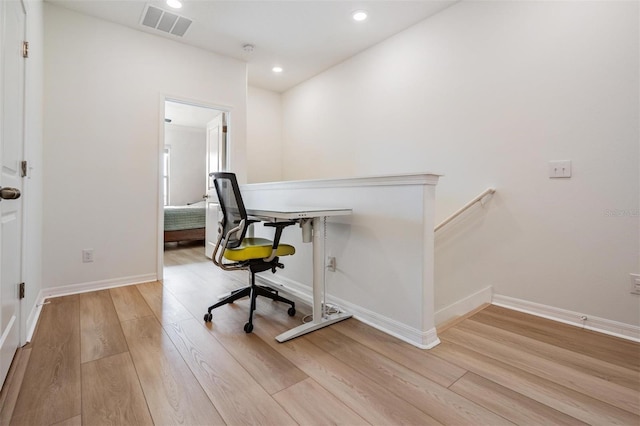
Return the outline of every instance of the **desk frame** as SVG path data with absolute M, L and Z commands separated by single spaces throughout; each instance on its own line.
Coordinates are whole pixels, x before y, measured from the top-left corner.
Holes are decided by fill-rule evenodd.
M 263 221 L 292 220 L 298 222 L 311 220 L 313 252 L 313 268 L 312 299 L 313 317 L 311 322 L 305 323 L 277 336 L 276 340 L 281 343 L 330 325 L 351 317 L 352 315 L 344 312 L 329 314 L 323 313 L 323 307 L 326 297 L 324 293 L 325 273 L 324 244 L 325 230 L 325 221 L 327 217 L 348 215 L 352 214 L 352 209 L 315 207 L 309 208 L 280 208 L 274 209 L 246 208 L 247 214 Z

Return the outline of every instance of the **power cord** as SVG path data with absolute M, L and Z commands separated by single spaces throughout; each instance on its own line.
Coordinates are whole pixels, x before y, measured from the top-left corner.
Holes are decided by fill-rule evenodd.
M 335 314 L 343 312 L 342 308 L 337 305 L 329 304 L 324 305 L 323 303 L 322 308 L 323 314 L 322 316 Z M 313 320 L 313 316 L 312 314 L 308 314 L 302 318 L 302 322 L 303 324 L 308 323 Z

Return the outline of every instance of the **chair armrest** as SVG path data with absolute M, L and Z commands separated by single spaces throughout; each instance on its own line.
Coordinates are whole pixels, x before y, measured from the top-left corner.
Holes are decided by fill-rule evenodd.
M 296 223 L 295 221 L 283 221 L 281 222 L 265 222 L 264 226 L 270 227 L 274 227 L 276 228 L 272 246 L 272 250 L 270 256 L 264 260 L 267 262 L 272 261 L 276 256 L 277 250 L 283 229 L 288 226 L 292 225 Z
M 223 229 L 222 222 L 219 222 L 218 227 L 218 237 L 212 256 L 212 260 L 214 264 L 224 270 L 231 270 L 246 269 L 246 267 L 236 264 L 225 264 L 223 260 L 223 256 L 228 244 L 231 235 L 236 232 L 242 230 L 245 225 L 245 220 L 241 220 L 239 224 L 235 227 L 228 231 L 226 235 L 223 235 Z M 220 249 L 221 244 L 222 244 L 222 248 Z

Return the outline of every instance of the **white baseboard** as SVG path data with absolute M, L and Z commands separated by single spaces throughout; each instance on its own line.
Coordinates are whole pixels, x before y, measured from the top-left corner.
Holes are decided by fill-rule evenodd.
M 436 333 L 435 327 L 430 330 L 424 331 L 411 327 L 390 318 L 381 315 L 359 306 L 343 300 L 333 297 L 329 295 L 326 303 L 334 305 L 351 314 L 357 319 L 381 331 L 422 349 L 429 349 L 434 347 L 440 343 Z M 257 281 L 291 294 L 311 304 L 312 300 L 312 291 L 311 287 L 303 285 L 297 282 L 281 276 L 276 275 L 268 277 L 262 276 L 257 276 Z
M 351 304 L 347 302 L 337 300 L 334 302 L 331 297 L 329 303 L 335 303 L 345 308 L 346 311 L 352 313 L 354 318 L 383 332 L 397 338 L 421 349 L 430 349 L 438 345 L 440 341 L 437 335 L 435 327 L 424 332 L 418 329 L 409 326 L 356 305 Z
M 64 296 L 106 289 L 155 281 L 157 280 L 157 274 L 146 274 L 140 275 L 106 280 L 96 281 L 42 289 L 36 298 L 35 304 L 32 308 L 26 323 L 27 330 L 26 337 L 26 342 L 31 341 L 41 310 L 42 305 L 47 298 Z
M 43 297 L 42 296 L 42 291 L 40 291 L 32 308 L 27 318 L 26 323 L 26 327 L 25 344 L 31 341 L 34 333 L 41 310 Z
M 281 290 L 298 298 L 304 301 L 310 305 L 312 304 L 312 293 L 310 287 L 303 285 L 296 281 L 288 279 L 288 278 L 276 275 L 271 275 L 267 276 L 263 275 L 256 275 L 257 282 L 274 288 L 280 291 Z
M 471 312 L 484 304 L 488 304 L 492 302 L 492 295 L 493 291 L 492 286 L 489 286 L 469 296 L 435 312 L 435 316 L 434 321 L 436 325 L 440 325 L 455 318 L 460 317 Z
M 610 335 L 638 342 L 640 342 L 640 327 L 593 316 L 527 301 L 500 295 L 493 295 L 492 304 L 556 321 L 567 324 Z M 580 315 L 586 315 L 588 319 L 584 321 L 580 320 Z
M 579 319 L 582 314 L 562 309 L 500 295 L 492 295 L 492 287 L 489 286 L 463 299 L 440 310 L 435 313 L 435 324 L 441 324 L 451 319 L 468 313 L 484 304 L 489 303 L 575 326 L 634 341 L 640 342 L 640 327 L 635 326 L 589 315 L 587 320 L 583 322 Z M 346 301 L 329 296 L 327 302 L 338 306 L 350 313 L 357 319 L 377 329 L 422 349 L 430 349 L 439 343 L 435 328 L 424 332 L 401 323 Z M 311 288 L 289 279 L 279 276 L 266 277 L 258 275 L 258 280 L 268 285 L 276 287 L 311 304 Z

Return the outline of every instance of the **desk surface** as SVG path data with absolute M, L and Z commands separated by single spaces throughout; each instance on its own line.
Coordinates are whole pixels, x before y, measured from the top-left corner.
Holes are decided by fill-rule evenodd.
M 263 206 L 251 206 L 246 207 L 247 215 L 258 217 L 281 219 L 299 219 L 319 217 L 337 216 L 352 215 L 352 209 L 345 208 L 329 207 L 297 206 L 271 206 L 267 207 Z

